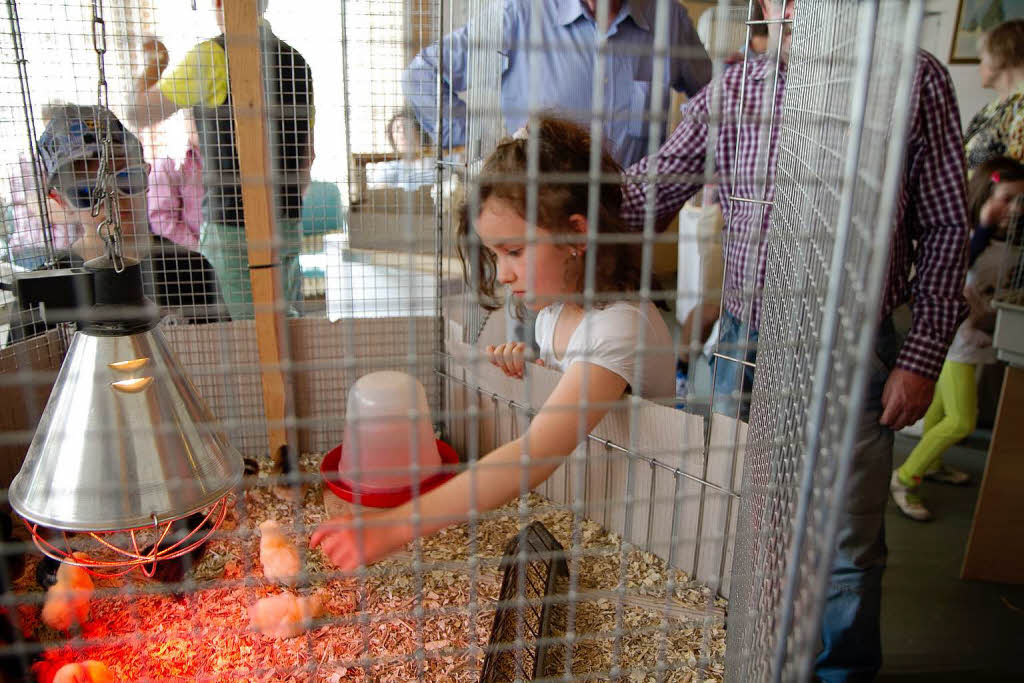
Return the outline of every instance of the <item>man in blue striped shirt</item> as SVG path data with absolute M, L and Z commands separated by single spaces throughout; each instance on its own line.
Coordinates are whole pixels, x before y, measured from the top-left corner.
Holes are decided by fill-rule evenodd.
M 666 111 L 669 105 L 669 88 L 694 96 L 711 78 L 711 63 L 684 8 L 675 0 L 610 0 L 606 49 L 603 58 L 597 52 L 600 31 L 596 17 L 598 0 L 504 0 L 502 36 L 500 48 L 503 60 L 501 103 L 506 129 L 510 132 L 525 126 L 529 113 L 547 109 L 588 124 L 594 108 L 595 72 L 599 57 L 605 59 L 603 80 L 604 132 L 614 158 L 626 167 L 647 155 L 654 58 L 653 51 L 657 2 L 668 2 L 668 57 L 664 71 L 664 95 L 658 109 Z M 469 26 L 464 26 L 443 39 L 441 144 L 454 147 L 466 144 L 466 103 L 457 96 L 468 89 Z M 404 92 L 425 132 L 436 140 L 436 84 L 440 44 L 435 43 L 419 52 L 403 75 Z M 537 20 L 537 35 L 532 34 L 532 21 Z

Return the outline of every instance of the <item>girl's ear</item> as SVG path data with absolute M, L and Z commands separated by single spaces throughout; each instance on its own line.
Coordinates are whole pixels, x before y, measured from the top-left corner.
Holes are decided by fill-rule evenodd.
M 569 216 L 568 221 L 570 232 L 581 238 L 585 238 L 588 230 L 588 222 L 585 216 L 581 214 L 573 214 Z M 581 239 L 578 243 L 571 245 L 579 251 L 584 251 L 586 247 L 585 239 Z

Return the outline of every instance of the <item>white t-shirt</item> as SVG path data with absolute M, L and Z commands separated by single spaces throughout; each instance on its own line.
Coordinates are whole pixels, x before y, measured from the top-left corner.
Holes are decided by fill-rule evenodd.
M 600 309 L 587 311 L 569 338 L 564 356 L 560 359 L 556 359 L 553 347 L 554 331 L 564 305 L 557 303 L 546 307 L 538 313 L 535 328 L 540 357 L 546 366 L 564 372 L 576 361 L 585 361 L 603 367 L 619 375 L 628 383 L 633 394 L 651 399 L 662 399 L 675 397 L 675 355 L 670 334 L 664 321 L 652 303 L 617 302 Z M 641 377 L 635 377 L 635 372 L 642 359 Z M 644 350 L 642 357 L 639 351 L 641 336 Z
M 958 328 L 947 354 L 947 360 L 971 364 L 989 364 L 997 361 L 996 352 L 992 345 L 992 338 L 990 334 L 975 327 L 966 319 Z M 986 290 L 997 287 L 1001 268 L 1009 248 L 1005 241 L 992 241 L 977 258 L 967 274 L 966 283 L 973 286 L 980 293 L 991 299 L 991 293 L 986 295 Z

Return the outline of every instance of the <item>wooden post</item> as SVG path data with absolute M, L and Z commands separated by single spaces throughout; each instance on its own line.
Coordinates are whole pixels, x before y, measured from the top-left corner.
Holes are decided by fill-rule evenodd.
M 285 354 L 285 321 L 283 313 L 275 304 L 281 289 L 281 264 L 276 252 L 274 231 L 275 223 L 268 127 L 264 101 L 263 57 L 261 50 L 259 29 L 261 20 L 258 0 L 224 0 L 223 6 L 229 80 L 235 127 L 235 142 L 239 157 L 240 177 L 257 340 L 264 408 L 267 422 L 269 454 L 276 461 L 282 446 L 287 444 L 286 420 L 288 396 L 282 365 Z
M 1003 386 L 983 479 L 981 484 L 961 574 L 961 578 L 1010 583 L 1024 583 L 1024 507 L 1021 503 L 1021 496 L 1024 489 L 1024 422 L 1021 418 L 1021 407 L 1024 403 L 1024 369 L 1011 366 L 1005 370 Z

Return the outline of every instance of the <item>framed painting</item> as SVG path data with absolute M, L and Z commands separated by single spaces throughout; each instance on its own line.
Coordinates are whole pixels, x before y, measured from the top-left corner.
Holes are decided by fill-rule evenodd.
M 953 34 L 949 63 L 978 63 L 979 57 L 978 40 L 983 33 L 1003 22 L 1011 19 L 1024 18 L 1024 0 L 959 0 L 956 24 Z

